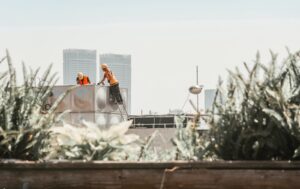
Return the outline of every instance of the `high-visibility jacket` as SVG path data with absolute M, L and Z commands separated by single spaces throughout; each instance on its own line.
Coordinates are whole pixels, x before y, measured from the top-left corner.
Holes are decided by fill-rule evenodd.
M 83 76 L 83 80 L 82 78 L 81 80 L 77 77 L 76 81 L 77 79 L 77 84 L 83 85 L 87 85 L 90 84 L 90 81 L 88 76 Z
M 104 72 L 104 75 L 108 81 L 111 87 L 112 86 L 118 84 L 118 81 L 113 73 L 109 70 L 108 70 Z

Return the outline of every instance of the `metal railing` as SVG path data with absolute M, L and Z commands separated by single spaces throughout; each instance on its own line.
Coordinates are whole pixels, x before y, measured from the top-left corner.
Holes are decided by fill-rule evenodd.
M 147 124 L 139 123 L 134 123 L 136 124 L 132 124 L 131 128 L 176 128 L 176 124 L 174 123 L 151 123 Z M 186 123 L 182 125 L 184 126 L 185 128 L 187 124 Z

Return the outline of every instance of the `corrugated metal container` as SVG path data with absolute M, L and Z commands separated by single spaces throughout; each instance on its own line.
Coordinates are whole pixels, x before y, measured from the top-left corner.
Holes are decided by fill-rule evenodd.
M 92 85 L 84 85 L 86 86 L 81 86 L 71 91 L 64 99 L 60 104 L 56 112 L 61 113 L 67 110 L 70 110 L 70 113 L 64 119 L 64 120 L 73 124 L 80 124 L 82 120 L 97 122 L 99 125 L 106 126 L 112 125 L 121 122 L 123 116 L 125 120 L 128 117 L 125 115 L 122 116 L 119 109 L 117 104 L 110 102 L 109 97 L 109 87 L 104 86 Z M 49 99 L 49 104 L 53 104 L 59 97 L 63 93 L 72 86 L 55 86 L 52 91 L 52 95 Z M 126 110 L 128 101 L 127 89 L 120 89 Z

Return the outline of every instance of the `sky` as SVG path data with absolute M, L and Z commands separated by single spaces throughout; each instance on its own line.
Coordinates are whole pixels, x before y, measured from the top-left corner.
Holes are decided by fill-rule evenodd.
M 251 65 L 257 51 L 261 53 L 264 62 L 268 62 L 270 49 L 281 54 L 282 59 L 286 54 L 286 46 L 293 51 L 299 50 L 300 39 L 299 35 L 300 31 L 300 1 L 292 0 L 279 1 L 275 0 L 258 0 L 246 1 L 229 0 L 225 1 L 217 0 L 153 0 L 149 1 L 139 0 L 12 0 L 0 0 L 0 57 L 5 55 L 5 49 L 9 49 L 16 69 L 20 74 L 22 61 L 34 68 L 40 67 L 43 69 L 53 62 L 53 70 L 58 73 L 61 79 L 58 84 L 62 84 L 62 50 L 68 48 L 96 49 L 98 53 L 119 53 L 132 55 L 132 113 L 148 112 L 167 113 L 171 109 L 181 109 L 188 95 L 188 88 L 196 82 L 195 67 L 199 65 L 199 82 L 207 89 L 215 88 L 219 75 L 226 80 L 227 69 L 232 69 L 236 66 L 241 67 L 244 61 Z M 184 107 L 184 111 L 191 112 L 192 108 L 188 104 Z M 200 94 L 200 107 L 203 107 L 203 94 Z M 195 100 L 195 96 L 190 95 L 191 100 Z M 5 69 L 2 64 L 0 69 Z

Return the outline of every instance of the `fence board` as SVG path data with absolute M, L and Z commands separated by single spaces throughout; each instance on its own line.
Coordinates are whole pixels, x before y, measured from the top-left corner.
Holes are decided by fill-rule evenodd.
M 298 188 L 300 185 L 300 162 L 265 161 L 259 162 L 255 161 L 235 162 L 228 162 L 224 161 L 216 162 L 167 162 L 163 163 L 143 162 L 83 162 L 79 161 L 67 162 L 32 162 L 14 161 L 0 161 L 0 189 L 4 188 L 8 189 L 12 188 L 33 189 L 43 188 L 48 189 L 64 189 L 62 188 L 75 189 L 79 188 L 100 189 L 133 189 L 137 188 L 150 189 L 158 189 L 162 188 L 169 189 L 229 189 L 240 188 L 238 189 L 269 188 L 279 189 Z

